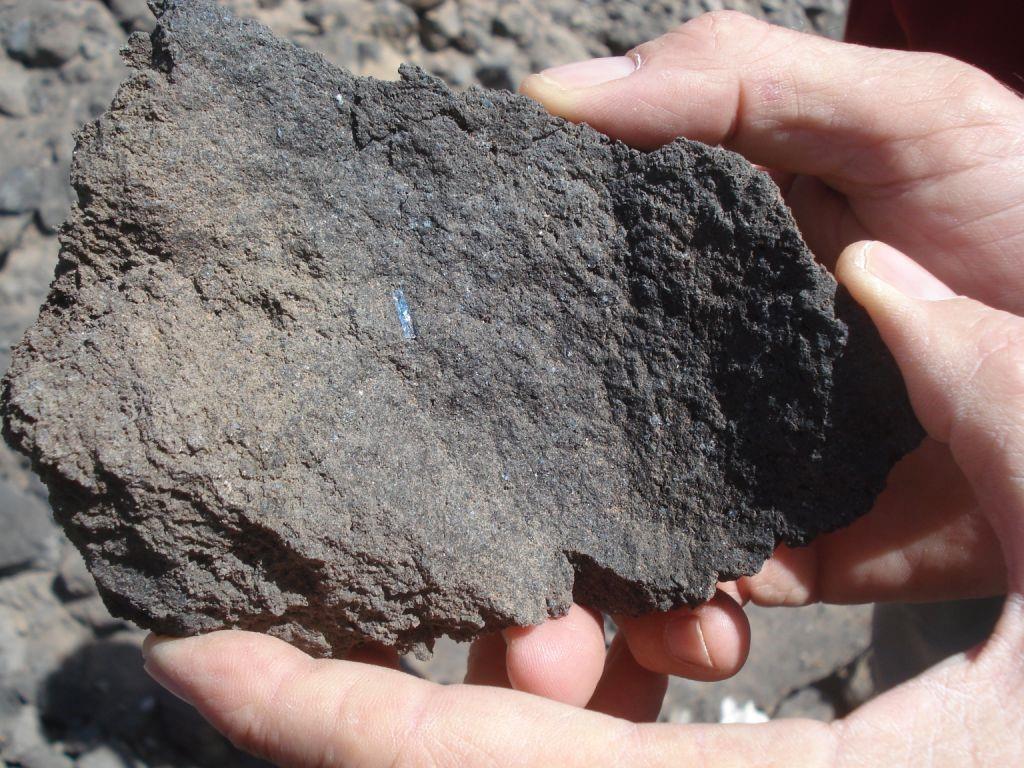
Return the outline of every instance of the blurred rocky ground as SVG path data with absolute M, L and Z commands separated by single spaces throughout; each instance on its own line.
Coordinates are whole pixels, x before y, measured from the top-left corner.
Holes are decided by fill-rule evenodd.
M 116 768 L 124 766 L 242 766 L 260 763 L 234 750 L 191 710 L 150 681 L 141 668 L 139 649 L 143 633 L 107 613 L 79 556 L 52 522 L 44 490 L 21 458 L 0 444 L 0 764 L 25 768 Z M 227 0 L 225 4 L 357 73 L 392 78 L 400 61 L 413 61 L 459 88 L 475 84 L 511 89 L 529 72 L 582 58 L 620 53 L 706 10 L 732 7 L 789 27 L 840 37 L 846 0 L 532 0 L 518 3 L 484 0 Z M 71 201 L 68 173 L 76 129 L 103 112 L 126 72 L 117 54 L 131 30 L 148 31 L 153 20 L 143 0 L 0 0 L 0 375 L 7 368 L 10 348 L 35 316 L 51 279 L 58 249 L 57 234 Z M 889 607 L 875 614 L 867 607 L 816 607 L 790 610 L 751 610 L 754 641 L 750 664 L 734 679 L 713 685 L 674 680 L 662 717 L 675 722 L 731 720 L 800 715 L 828 719 L 845 713 L 880 689 L 983 636 L 999 604 L 991 602 L 921 608 Z M 410 670 L 446 683 L 462 677 L 466 647 L 443 642 L 431 662 L 408 661 Z

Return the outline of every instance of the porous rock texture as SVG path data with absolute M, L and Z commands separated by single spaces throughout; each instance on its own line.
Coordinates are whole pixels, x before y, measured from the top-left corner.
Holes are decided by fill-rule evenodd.
M 83 552 L 110 610 L 163 633 L 188 634 L 229 626 L 268 631 L 324 656 L 368 639 L 419 651 L 443 633 L 460 638 L 565 612 L 572 598 L 609 612 L 639 613 L 707 599 L 717 580 L 755 572 L 779 540 L 796 546 L 868 510 L 892 463 L 921 439 L 896 368 L 866 318 L 812 259 L 771 181 L 734 154 L 683 140 L 646 155 L 544 114 L 538 105 L 509 93 L 472 90 L 461 96 L 414 68 L 397 83 L 357 78 L 207 1 L 169 1 L 151 38 L 136 34 L 126 55 L 137 72 L 120 90 L 109 112 L 81 132 L 71 175 L 79 200 L 64 231 L 57 277 L 39 320 L 16 351 L 3 390 L 5 436 L 31 459 L 50 491 L 55 513 Z

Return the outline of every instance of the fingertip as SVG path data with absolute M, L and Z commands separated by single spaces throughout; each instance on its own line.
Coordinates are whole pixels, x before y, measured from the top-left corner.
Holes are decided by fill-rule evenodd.
M 550 114 L 572 120 L 573 111 L 573 93 L 562 88 L 543 73 L 531 74 L 523 80 L 519 88 L 520 94 L 539 102 Z
M 961 332 L 977 320 L 975 315 L 979 305 L 957 296 L 951 289 L 908 256 L 881 242 L 862 241 L 851 245 L 842 252 L 837 267 L 837 276 L 868 315 L 902 373 L 915 413 L 928 434 L 941 441 L 948 441 L 953 416 L 957 409 L 950 398 L 956 391 L 951 363 L 964 360 L 971 355 L 959 348 Z
M 233 630 L 226 630 L 185 638 L 165 638 L 151 636 L 144 645 L 145 671 L 156 681 L 177 697 L 203 710 L 231 709 L 233 697 L 246 696 L 264 680 L 268 670 L 277 675 L 283 675 L 300 663 L 310 661 L 310 657 L 281 640 L 263 634 Z
M 842 284 L 856 296 L 857 290 L 863 282 L 870 279 L 870 274 L 864 269 L 866 250 L 870 248 L 872 241 L 866 240 L 861 240 L 845 246 L 840 253 L 835 265 L 834 273 L 838 282 Z
M 234 632 L 216 632 L 211 634 L 185 637 L 173 637 L 151 634 L 145 639 L 142 649 L 145 670 L 152 675 L 158 674 L 165 677 L 177 675 L 191 667 L 191 659 L 196 652 L 202 652 L 203 660 L 211 655 L 218 656 L 223 652 L 225 644 L 234 642 Z
M 192 703 L 184 684 L 179 681 L 182 654 L 188 653 L 188 641 L 192 638 L 176 638 L 149 633 L 142 645 L 143 669 L 151 678 L 176 697 L 187 703 Z
M 850 245 L 841 253 L 836 270 L 837 278 L 846 285 L 861 303 L 877 301 L 883 297 L 878 294 L 895 292 L 901 298 L 928 301 L 939 301 L 958 297 L 956 293 L 912 258 L 885 243 L 874 241 L 860 241 Z
M 803 606 L 818 600 L 818 548 L 813 544 L 807 547 L 791 548 L 781 543 L 758 572 L 752 576 L 742 577 L 739 581 L 739 587 L 747 599 L 760 606 Z
M 520 93 L 541 102 L 551 113 L 564 115 L 569 111 L 568 106 L 575 99 L 575 95 L 630 76 L 637 70 L 638 59 L 628 56 L 612 56 L 574 62 L 546 69 L 539 73 L 528 76 L 520 85 Z
M 642 67 L 639 56 L 632 55 L 584 61 L 549 69 L 525 78 L 520 86 L 520 93 L 541 103 L 549 113 L 576 123 L 584 123 L 613 138 L 642 149 L 655 149 L 682 134 L 661 113 L 640 107 L 652 99 L 656 101 L 663 88 L 663 81 Z
M 719 591 L 709 602 L 695 608 L 685 608 L 641 617 L 622 619 L 620 628 L 626 636 L 632 653 L 639 664 L 652 671 L 704 681 L 722 680 L 734 675 L 745 663 L 749 651 L 750 629 L 746 616 L 739 604 L 725 592 Z
M 699 607 L 696 611 L 696 621 L 690 624 L 701 628 L 699 633 L 705 644 L 706 655 L 717 680 L 730 677 L 741 669 L 749 654 L 750 628 L 746 613 L 731 596 L 721 593 L 715 597 L 710 605 Z M 671 628 L 667 628 L 666 647 L 678 657 L 685 657 L 687 634 L 682 633 L 677 644 L 672 636 Z
M 748 601 L 749 597 L 744 590 L 744 586 L 741 580 L 718 582 L 715 589 L 726 594 L 734 600 L 738 605 L 743 606 Z
M 543 79 L 564 91 L 576 91 L 596 87 L 628 77 L 637 70 L 638 58 L 627 56 L 609 56 L 574 62 L 546 69 L 540 74 Z
M 147 659 L 150 655 L 156 652 L 157 647 L 176 640 L 176 638 L 169 636 L 160 635 L 150 632 L 143 641 L 142 650 L 143 659 Z
M 598 613 L 574 604 L 566 615 L 534 627 L 507 629 L 504 634 L 507 643 L 506 660 L 508 679 L 514 689 L 575 706 L 584 706 L 592 696 L 600 679 L 605 657 L 605 644 L 602 619 Z

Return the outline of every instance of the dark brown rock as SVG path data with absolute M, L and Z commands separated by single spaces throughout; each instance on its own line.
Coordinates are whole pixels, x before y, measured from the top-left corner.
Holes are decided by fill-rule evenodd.
M 733 153 L 683 141 L 646 155 L 554 118 L 521 96 L 475 90 L 461 96 L 416 69 L 396 84 L 354 77 L 208 2 L 171 2 L 152 38 L 134 37 L 128 57 L 139 71 L 120 91 L 109 112 L 81 133 L 72 174 L 79 201 L 65 230 L 56 282 L 39 319 L 15 354 L 3 393 L 6 437 L 29 456 L 49 487 L 56 514 L 82 551 L 112 612 L 173 635 L 233 626 L 269 631 L 323 655 L 367 638 L 412 649 L 445 633 L 460 638 L 561 613 L 573 597 L 606 611 L 638 613 L 705 599 L 717 580 L 755 572 L 778 541 L 800 545 L 870 509 L 891 464 L 921 438 L 897 371 L 869 322 L 809 254 L 772 182 Z

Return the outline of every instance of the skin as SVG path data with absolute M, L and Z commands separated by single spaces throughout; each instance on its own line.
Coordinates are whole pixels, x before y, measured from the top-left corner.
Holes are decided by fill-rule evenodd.
M 780 549 L 758 575 L 728 584 L 705 606 L 635 619 L 617 618 L 621 630 L 606 653 L 601 618 L 577 605 L 563 618 L 481 639 L 472 648 L 466 685 L 443 687 L 402 674 L 387 649 L 361 648 L 350 660 L 313 660 L 278 639 L 242 632 L 221 632 L 190 639 L 148 639 L 145 667 L 158 681 L 192 704 L 240 747 L 287 766 L 519 765 L 869 766 L 1024 765 L 1024 412 L 1024 107 L 1019 97 L 977 70 L 941 56 L 873 50 L 800 35 L 730 13 L 707 15 L 622 57 L 556 68 L 527 79 L 522 90 L 558 114 L 647 149 L 681 135 L 730 147 L 772 171 L 815 253 L 868 311 L 904 374 L 912 403 L 930 438 L 895 468 L 873 511 L 853 525 L 799 550 Z M 740 604 L 781 605 L 959 598 L 1007 593 L 1004 612 L 991 638 L 831 724 L 786 719 L 756 726 L 652 725 L 670 673 L 709 681 L 733 674 L 745 660 L 750 634 Z

